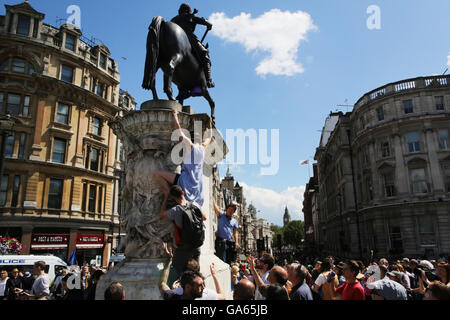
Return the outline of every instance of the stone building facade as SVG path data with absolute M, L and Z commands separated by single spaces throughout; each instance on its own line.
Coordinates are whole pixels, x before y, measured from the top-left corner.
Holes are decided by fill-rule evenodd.
M 372 250 L 374 256 L 399 257 L 403 256 L 435 258 L 442 254 L 450 254 L 450 76 L 433 76 L 409 79 L 385 85 L 366 94 L 358 100 L 351 113 L 331 113 L 323 130 L 321 143 L 316 152 L 315 158 L 318 162 L 319 189 L 318 198 L 319 207 L 313 215 L 315 238 L 323 252 L 344 256 L 369 258 Z
M 135 101 L 126 91 L 120 91 L 120 76 L 117 62 L 110 57 L 110 52 L 104 44 L 95 45 L 84 41 L 81 31 L 74 26 L 65 24 L 58 28 L 43 22 L 45 15 L 32 8 L 28 2 L 15 5 L 5 5 L 6 15 L 0 17 L 0 114 L 9 113 L 14 123 L 12 130 L 4 135 L 2 146 L 4 150 L 3 172 L 0 189 L 0 234 L 18 237 L 24 246 L 22 254 L 55 254 L 66 260 L 76 247 L 78 263 L 89 263 L 91 259 L 101 256 L 103 266 L 107 264 L 109 255 L 118 232 L 120 152 L 120 144 L 107 123 L 125 111 L 135 108 Z

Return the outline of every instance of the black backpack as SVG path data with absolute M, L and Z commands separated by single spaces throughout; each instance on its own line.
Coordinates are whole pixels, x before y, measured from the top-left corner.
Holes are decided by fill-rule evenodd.
M 189 205 L 184 206 L 180 206 L 183 211 L 183 226 L 181 235 L 181 239 L 184 246 L 187 246 L 195 248 L 201 247 L 203 245 L 205 238 L 205 232 L 203 222 L 203 215 L 201 211 L 198 207 L 191 203 L 187 204 Z

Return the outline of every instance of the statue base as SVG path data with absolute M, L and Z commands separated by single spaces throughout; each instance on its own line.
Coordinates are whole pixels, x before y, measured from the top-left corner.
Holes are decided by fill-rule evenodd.
M 137 259 L 129 261 L 125 260 L 116 265 L 113 269 L 107 272 L 100 280 L 96 288 L 96 300 L 104 300 L 104 293 L 108 286 L 114 282 L 118 282 L 124 287 L 125 293 L 125 300 L 163 300 L 158 285 L 158 284 L 163 271 L 168 259 Z M 227 300 L 232 300 L 230 266 L 213 254 L 208 255 L 200 255 L 200 269 L 202 274 L 205 278 L 205 286 L 210 289 L 216 290 L 215 284 L 210 271 L 211 262 L 215 264 L 216 274 L 218 278 L 223 292 Z
M 167 260 L 159 259 L 139 259 L 129 261 L 125 260 L 116 265 L 113 269 L 108 271 L 105 275 L 102 276 L 96 288 L 96 300 L 104 300 L 104 293 L 108 286 L 114 282 L 118 282 L 124 287 L 126 300 L 161 300 L 162 298 L 158 287 L 158 283 Z

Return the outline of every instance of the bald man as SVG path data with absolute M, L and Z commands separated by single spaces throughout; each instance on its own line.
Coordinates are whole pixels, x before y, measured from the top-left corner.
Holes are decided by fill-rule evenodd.
M 281 286 L 285 286 L 288 279 L 288 275 L 286 270 L 279 266 L 275 266 L 271 269 L 267 278 L 269 284 L 264 283 L 262 279 L 256 270 L 255 265 L 257 260 L 250 256 L 249 268 L 253 275 L 257 286 L 259 291 L 263 297 L 267 297 L 267 291 L 271 283 L 272 284 L 277 284 Z
M 255 285 L 250 281 L 246 279 L 243 279 L 236 285 L 233 294 L 233 300 L 254 300 L 255 296 Z
M 285 285 L 288 279 L 288 275 L 287 271 L 283 268 L 279 266 L 274 266 L 270 271 L 267 280 L 268 280 L 270 284 L 279 284 L 283 287 Z

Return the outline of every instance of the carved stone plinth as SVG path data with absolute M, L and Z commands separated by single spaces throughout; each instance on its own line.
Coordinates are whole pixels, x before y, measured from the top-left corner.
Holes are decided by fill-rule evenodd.
M 179 141 L 171 141 L 172 132 L 175 130 L 172 109 L 182 110 L 182 106 L 176 102 L 161 100 L 151 100 L 143 103 L 140 111 L 133 111 L 110 123 L 110 126 L 124 145 L 126 177 L 121 191 L 123 200 L 124 209 L 121 218 L 121 226 L 128 236 L 120 242 L 126 259 L 105 275 L 97 285 L 96 298 L 103 299 L 105 289 L 113 282 L 119 282 L 124 286 L 126 293 L 126 299 L 135 300 L 161 299 L 157 284 L 164 266 L 167 261 L 167 257 L 163 249 L 163 242 L 171 244 L 173 240 L 173 223 L 159 216 L 163 195 L 157 183 L 153 178 L 154 171 L 163 170 L 175 173 L 180 171 L 180 166 L 172 161 L 171 152 L 173 147 Z M 206 239 L 201 251 L 200 263 L 202 272 L 206 278 L 207 287 L 214 288 L 214 284 L 210 276 L 209 266 L 211 262 L 215 263 L 223 289 L 230 298 L 231 294 L 229 266 L 214 256 L 213 228 L 211 224 L 215 221 L 211 201 L 212 193 L 210 165 L 205 164 L 203 182 L 204 196 L 205 200 L 202 209 L 208 216 L 206 223 Z M 204 130 L 208 127 L 209 116 L 202 114 L 195 114 L 189 109 L 190 113 L 179 113 L 179 120 L 181 127 L 193 132 L 194 126 L 194 121 L 200 121 Z

